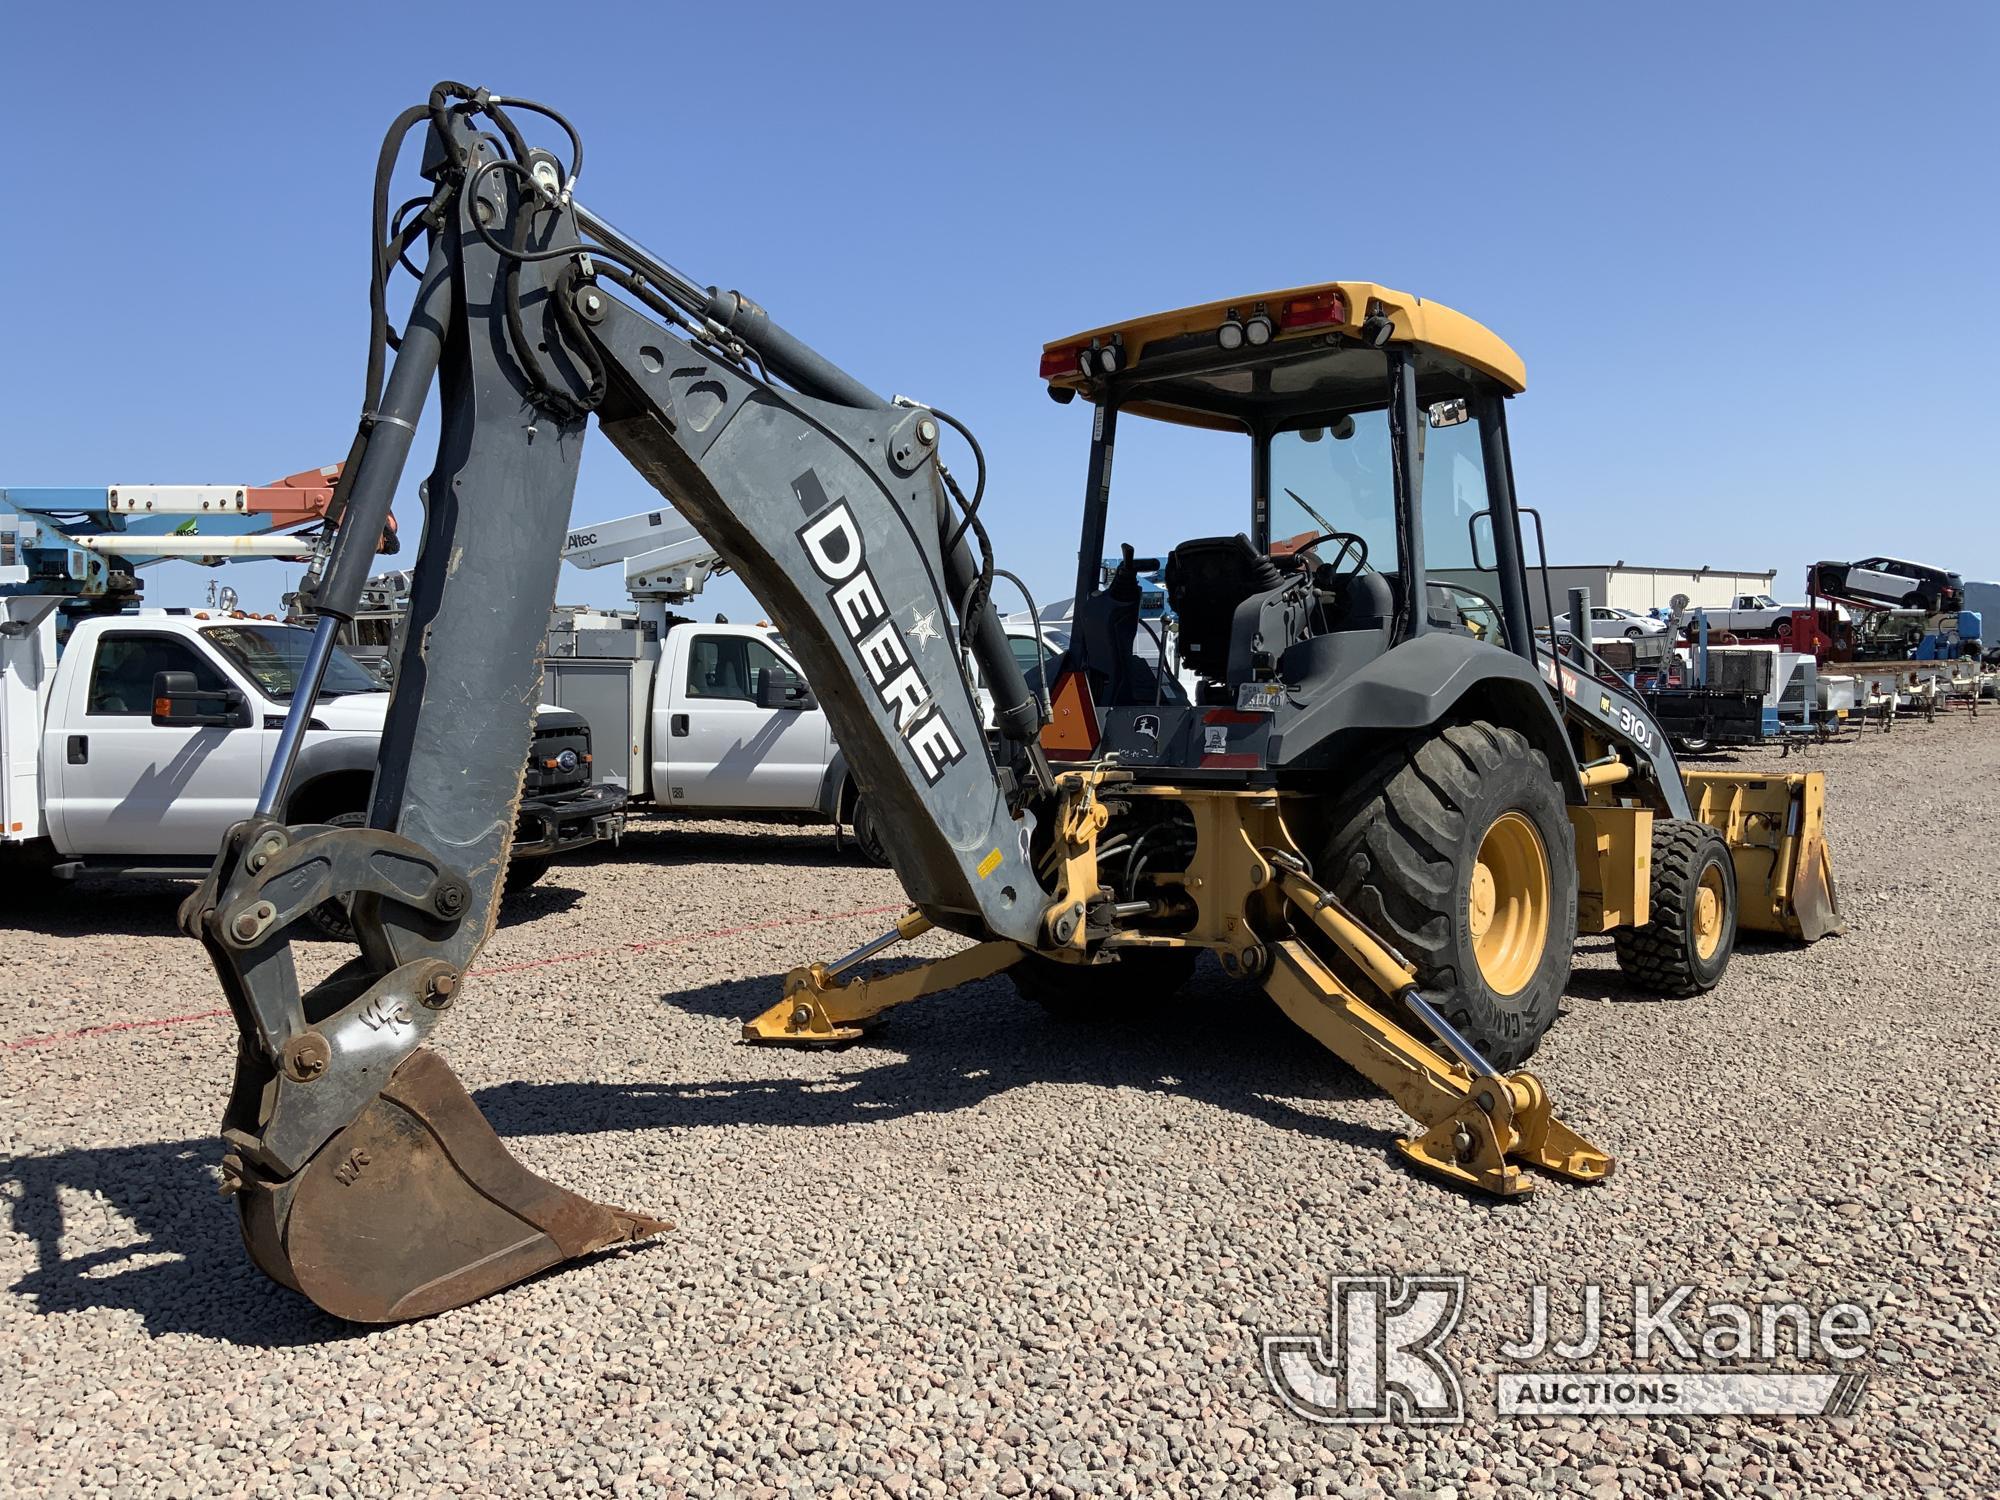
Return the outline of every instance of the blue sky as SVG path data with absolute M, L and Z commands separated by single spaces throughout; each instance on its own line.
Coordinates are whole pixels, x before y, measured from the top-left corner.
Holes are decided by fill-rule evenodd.
M 742 289 L 875 388 L 920 396 L 973 424 L 993 464 L 987 514 L 1001 559 L 1051 598 L 1070 582 L 1088 417 L 1048 401 L 1034 373 L 1041 342 L 1102 321 L 1213 298 L 1339 277 L 1373 279 L 1471 312 L 1525 356 L 1530 390 L 1511 410 L 1518 485 L 1547 518 L 1553 559 L 1776 568 L 1791 593 L 1812 557 L 1891 552 L 2000 577 L 1989 365 L 1997 339 L 1992 121 L 2000 10 L 1990 6 L 1079 6 L 480 6 L 16 7 L 0 69 L 0 114 L 15 145 L 15 206 L 0 258 L 10 296 L 0 483 L 260 482 L 343 455 L 358 411 L 366 321 L 365 245 L 372 159 L 391 115 L 447 76 L 550 101 L 573 116 L 588 143 L 582 199 L 694 275 Z M 1147 550 L 1248 524 L 1241 442 L 1131 425 L 1122 434 L 1111 532 Z M 645 509 L 654 496 L 601 438 L 585 453 L 577 522 Z M 176 563 L 152 573 L 151 602 L 195 603 L 211 575 Z M 226 570 L 251 607 L 270 607 L 293 570 L 265 564 Z M 564 570 L 565 601 L 615 602 L 609 576 Z M 398 510 L 414 535 L 423 443 Z M 755 612 L 732 584 L 701 607 Z

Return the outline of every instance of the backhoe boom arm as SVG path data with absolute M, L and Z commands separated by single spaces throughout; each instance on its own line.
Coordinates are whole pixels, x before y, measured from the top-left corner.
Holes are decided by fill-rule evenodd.
M 1030 862 L 1036 802 L 1050 785 L 1036 740 L 1040 717 L 990 601 L 991 562 L 973 559 L 984 532 L 938 460 L 946 418 L 918 404 L 883 401 L 734 293 L 704 292 L 576 207 L 556 159 L 525 146 L 503 100 L 446 83 L 397 127 L 425 126 L 429 206 L 376 255 L 376 350 L 363 422 L 333 503 L 340 527 L 313 600 L 322 619 L 255 817 L 235 827 L 181 921 L 210 951 L 239 1024 L 239 1068 L 224 1124 L 248 1244 L 266 1271 L 341 1315 L 366 1320 L 415 1316 L 495 1289 L 558 1260 L 659 1227 L 540 1183 L 511 1163 L 443 1062 L 422 1049 L 496 920 L 541 678 L 541 651 L 589 419 L 701 532 L 779 622 L 818 694 L 911 900 L 934 924 L 980 938 L 1038 945 L 1058 917 L 1073 931 L 1081 906 L 1054 902 Z M 442 420 L 367 828 L 286 827 L 279 816 L 336 623 L 352 616 L 433 385 Z M 302 993 L 289 946 L 289 925 L 326 899 L 349 903 L 361 956 Z M 412 1232 L 413 1250 L 390 1265 L 341 1239 L 360 1201 L 429 1203 L 453 1233 Z M 382 280 L 423 239 L 428 255 L 387 376 Z M 966 656 L 996 700 L 998 750 L 984 733 Z

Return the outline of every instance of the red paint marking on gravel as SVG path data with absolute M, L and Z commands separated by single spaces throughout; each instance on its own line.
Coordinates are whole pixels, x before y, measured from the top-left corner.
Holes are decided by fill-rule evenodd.
M 117 1021 L 68 1032 L 34 1035 L 7 1042 L 2 1050 L 12 1051 L 140 1029 L 164 1027 L 224 1016 L 230 1013 L 225 1009 L 213 1009 L 208 1011 L 168 1017 Z
M 593 957 L 622 953 L 640 953 L 714 939 L 800 926 L 818 925 L 842 920 L 907 911 L 907 905 L 881 905 L 836 913 L 802 917 L 773 919 L 703 932 L 627 943 L 482 968 L 471 971 L 469 977 L 506 974 Z
M 507 974 L 619 953 L 643 953 L 701 941 L 793 927 L 816 925 L 907 910 L 903 905 L 882 905 L 814 916 L 775 919 L 694 933 L 628 943 L 471 970 L 470 977 Z M 143 1029 L 154 1029 L 227 1016 L 229 1011 L 221 1008 L 175 1016 L 122 1020 L 65 1032 L 33 1035 L 0 1044 L 0 1050 L 15 1051 Z

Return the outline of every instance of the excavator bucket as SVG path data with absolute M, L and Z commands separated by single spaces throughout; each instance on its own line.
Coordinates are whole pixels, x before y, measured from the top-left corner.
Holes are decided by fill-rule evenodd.
M 260 1268 L 337 1317 L 364 1324 L 418 1319 L 469 1303 L 559 1264 L 663 1231 L 671 1225 L 585 1200 L 530 1172 L 512 1157 L 447 1064 L 423 1047 L 404 1060 L 357 1118 L 328 1141 L 297 1176 L 277 1185 L 246 1184 L 239 1193 L 245 1240 Z
M 1721 832 L 1732 853 L 1739 891 L 1739 927 L 1809 942 L 1845 931 L 1835 888 L 1831 853 L 1824 832 L 1824 777 L 1820 771 L 1774 775 L 1739 772 L 1689 772 L 1684 779 L 1696 818 Z

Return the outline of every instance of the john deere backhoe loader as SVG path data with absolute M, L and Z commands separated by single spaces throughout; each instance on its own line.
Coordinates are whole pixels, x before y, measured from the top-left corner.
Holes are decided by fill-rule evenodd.
M 540 670 L 538 654 L 589 420 L 694 523 L 784 625 L 871 805 L 914 910 L 887 935 L 837 962 L 800 967 L 746 1037 L 778 1043 L 838 1043 L 886 1007 L 1010 968 L 1024 992 L 1060 1006 L 1108 992 L 1157 1003 L 1209 949 L 1414 1116 L 1409 1159 L 1458 1183 L 1508 1195 L 1528 1190 L 1523 1164 L 1588 1182 L 1612 1162 L 1556 1120 L 1541 1084 L 1518 1068 L 1552 1020 L 1576 930 L 1617 933 L 1621 960 L 1646 983 L 1686 994 L 1717 980 L 1741 919 L 1810 936 L 1834 920 L 1814 779 L 1707 778 L 1694 796 L 1636 701 L 1534 640 L 1502 408 L 1524 379 L 1513 352 L 1468 318 L 1372 284 L 1347 282 L 1215 304 L 1102 329 L 1049 347 L 1041 370 L 1055 396 L 1093 404 L 1076 641 L 1048 704 L 1023 681 L 992 604 L 983 461 L 969 497 L 939 460 L 948 414 L 874 392 L 784 331 L 745 296 L 703 288 L 587 210 L 574 196 L 582 142 L 549 108 L 446 82 L 391 129 L 377 180 L 371 352 L 363 420 L 336 496 L 342 530 L 318 588 L 316 644 L 254 817 L 235 827 L 181 920 L 211 954 L 240 1028 L 224 1170 L 255 1262 L 336 1315 L 367 1322 L 419 1317 L 475 1299 L 551 1265 L 664 1226 L 572 1196 L 516 1164 L 426 1038 L 449 1014 L 495 918 Z M 276 816 L 338 622 L 351 614 L 431 386 L 443 420 L 368 828 L 286 826 Z M 1196 695 L 1138 667 L 1131 569 L 1099 588 L 1115 428 L 1122 412 L 1247 437 L 1248 531 L 1180 543 L 1166 569 Z M 360 956 L 302 993 L 288 943 L 294 924 L 330 898 L 348 901 Z M 954 956 L 879 977 L 858 977 L 863 959 L 934 926 L 974 940 Z M 391 217 L 386 193 L 399 144 L 421 129 L 428 192 Z M 384 311 L 391 269 L 421 252 L 417 291 L 399 334 Z M 532 113 L 568 135 L 567 158 L 529 147 L 516 119 Z M 993 696 L 998 735 L 983 734 L 969 663 Z M 1429 577 L 1447 540 L 1470 573 Z

